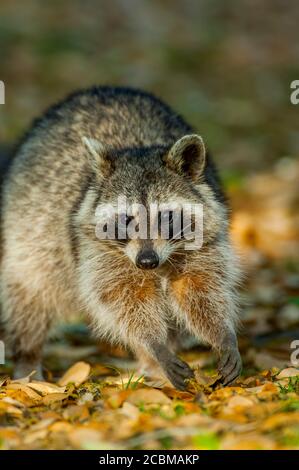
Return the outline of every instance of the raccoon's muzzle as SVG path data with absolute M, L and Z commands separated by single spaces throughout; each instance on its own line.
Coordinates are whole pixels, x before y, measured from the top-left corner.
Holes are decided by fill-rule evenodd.
M 136 261 L 136 266 L 141 269 L 155 269 L 159 264 L 159 258 L 157 254 L 154 250 L 150 249 L 144 249 L 146 250 L 142 250 L 137 254 Z

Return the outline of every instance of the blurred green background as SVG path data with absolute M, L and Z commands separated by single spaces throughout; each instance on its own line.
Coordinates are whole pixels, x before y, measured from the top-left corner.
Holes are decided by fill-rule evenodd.
M 95 84 L 117 84 L 141 87 L 158 94 L 191 122 L 205 138 L 224 174 L 230 175 L 254 172 L 272 166 L 273 162 L 285 156 L 296 157 L 299 152 L 299 106 L 290 104 L 290 82 L 299 78 L 299 43 L 298 38 L 299 0 L 184 0 L 116 0 L 104 1 L 54 0 L 47 2 L 40 0 L 25 0 L 21 2 L 0 0 L 0 78 L 6 84 L 6 105 L 0 107 L 0 142 L 12 142 L 25 131 L 32 118 L 38 116 L 46 107 L 75 89 Z

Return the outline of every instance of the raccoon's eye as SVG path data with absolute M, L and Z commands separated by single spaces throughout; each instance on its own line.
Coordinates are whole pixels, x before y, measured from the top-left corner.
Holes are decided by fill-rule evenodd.
M 165 211 L 159 212 L 158 217 L 158 222 L 160 233 L 169 233 L 169 239 L 174 237 L 179 239 L 181 235 L 182 221 L 182 213 L 179 209 L 179 211 Z
M 170 239 L 173 235 L 173 212 L 171 211 L 160 211 L 158 214 L 158 222 L 159 232 L 163 238 L 165 237 Z
M 173 222 L 173 211 L 160 211 L 158 215 L 159 222 L 162 224 L 172 224 Z
M 133 220 L 133 216 L 129 216 L 129 215 L 125 213 L 121 213 L 120 215 L 119 213 L 118 219 L 121 224 L 121 225 L 126 226 Z

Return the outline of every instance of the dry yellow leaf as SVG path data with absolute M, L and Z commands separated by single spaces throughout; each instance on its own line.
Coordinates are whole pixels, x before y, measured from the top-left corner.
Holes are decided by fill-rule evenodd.
M 253 406 L 254 402 L 250 399 L 246 397 L 238 395 L 234 396 L 229 399 L 227 404 L 228 408 L 235 410 L 237 412 L 241 412 L 245 409 Z
M 67 398 L 69 394 L 65 393 L 52 393 L 43 397 L 42 400 L 44 405 L 50 405 L 53 403 L 60 402 Z
M 66 386 L 69 383 L 73 383 L 77 386 L 78 386 L 87 380 L 89 376 L 91 367 L 90 366 L 90 365 L 86 363 L 81 361 L 82 362 L 78 362 L 71 367 L 63 376 L 58 382 L 58 384 L 62 386 Z
M 40 401 L 41 399 L 40 395 L 36 394 L 37 395 L 33 397 L 29 395 L 26 391 L 19 389 L 7 389 L 6 392 L 7 397 L 11 398 L 12 399 L 16 402 L 18 402 L 25 406 L 29 407 L 37 405 Z
M 85 405 L 71 405 L 65 409 L 63 413 L 63 417 L 68 420 L 73 421 L 78 420 L 83 421 L 88 419 L 90 415 L 88 407 Z
M 9 404 L 17 407 L 24 408 L 24 404 L 17 400 L 7 395 L 2 397 L 1 396 L 0 402 L 8 403 Z
M 20 436 L 18 432 L 16 430 L 4 428 L 0 428 L 0 440 L 2 443 L 1 450 L 5 448 L 6 448 L 6 442 L 8 448 L 10 445 L 15 447 L 19 445 L 20 443 Z
M 263 431 L 269 431 L 273 429 L 282 427 L 284 428 L 290 425 L 291 424 L 298 424 L 299 422 L 299 413 L 297 412 L 295 413 L 278 413 L 272 416 L 271 416 L 265 420 L 261 427 Z
M 65 392 L 65 388 L 64 386 L 60 386 L 60 387 L 54 384 L 46 382 L 37 381 L 33 381 L 33 382 L 28 383 L 28 387 L 33 388 L 31 389 L 35 390 L 43 395 L 45 395 L 53 393 L 63 393 Z
M 180 400 L 189 401 L 194 400 L 194 393 L 183 391 L 178 390 L 171 387 L 165 386 L 162 390 L 164 394 L 165 394 L 170 398 Z
M 151 389 L 147 389 L 143 388 L 145 389 L 139 389 L 135 391 L 133 391 L 127 399 L 126 401 L 134 405 L 143 404 L 167 404 L 171 403 L 171 401 L 164 393 L 159 390 Z
M 299 376 L 299 369 L 298 369 L 291 367 L 290 368 L 286 368 L 281 371 L 275 378 L 279 380 L 280 379 L 296 376 Z
M 70 432 L 73 428 L 73 425 L 69 423 L 66 421 L 58 421 L 49 426 L 49 431 L 50 431 L 54 433 L 66 433 Z
M 17 416 L 22 416 L 22 414 L 23 414 L 21 410 L 15 406 L 10 404 L 3 401 L 1 401 L 0 404 L 0 415 L 3 414 L 11 414 Z
M 189 379 L 187 390 L 194 393 L 197 393 L 201 391 L 204 391 L 208 393 L 212 391 L 215 386 L 218 385 L 221 378 L 219 374 L 209 375 L 206 374 L 199 369 L 195 369 L 194 374 L 195 378 L 190 380 Z
M 106 391 L 105 397 L 107 400 L 107 402 L 111 408 L 116 409 L 122 406 L 122 405 L 127 398 L 130 394 L 130 390 L 125 390 L 115 391 L 115 390 L 111 392 L 113 393 L 107 393 Z
M 260 399 L 264 400 L 268 399 L 272 399 L 272 397 L 279 394 L 279 387 L 275 384 L 271 382 L 266 382 L 262 387 L 260 391 L 258 392 L 257 393 L 257 397 Z
M 36 444 L 36 441 L 44 439 L 47 437 L 48 431 L 47 429 L 42 429 L 38 430 L 32 431 L 27 432 L 24 438 L 24 444 L 30 446 L 34 445 L 35 442 Z
M 36 373 L 36 372 L 34 369 L 31 373 L 26 376 L 15 380 L 11 380 L 11 383 L 17 383 L 28 384 L 26 383 L 30 382 L 32 376 L 33 377 Z
M 212 400 L 225 400 L 236 394 L 244 394 L 245 390 L 243 388 L 239 387 L 223 387 L 212 392 L 210 396 L 211 401 Z
M 36 391 L 24 384 L 23 383 L 11 382 L 6 387 L 7 390 L 20 390 L 27 394 L 29 398 L 38 402 L 39 400 L 40 402 L 41 398 L 39 394 Z
M 124 402 L 124 403 L 121 409 L 122 414 L 131 419 L 136 419 L 140 416 L 140 412 L 138 408 L 134 405 L 128 402 Z

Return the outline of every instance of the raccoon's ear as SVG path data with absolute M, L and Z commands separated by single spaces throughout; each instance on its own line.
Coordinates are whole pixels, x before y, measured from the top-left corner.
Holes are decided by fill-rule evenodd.
M 167 165 L 173 170 L 179 173 L 187 175 L 196 181 L 200 177 L 204 170 L 206 162 L 206 152 L 204 143 L 202 137 L 196 134 L 192 134 L 190 135 L 186 135 L 179 139 L 171 148 L 164 160 Z
M 82 141 L 87 149 L 89 153 L 91 166 L 97 174 L 99 173 L 105 176 L 111 174 L 113 168 L 112 162 L 108 154 L 108 149 L 102 143 L 95 139 L 86 137 L 82 137 Z

